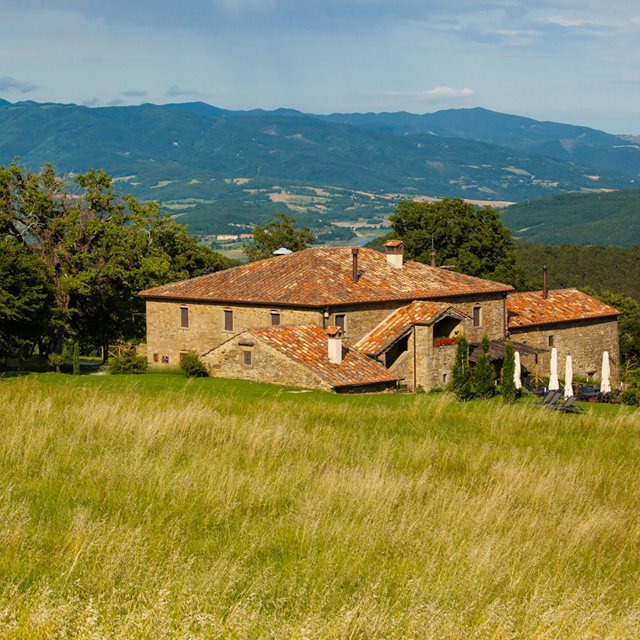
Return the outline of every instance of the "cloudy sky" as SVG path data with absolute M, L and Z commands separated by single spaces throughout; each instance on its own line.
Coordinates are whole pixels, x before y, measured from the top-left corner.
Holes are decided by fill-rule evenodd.
M 25 99 L 76 102 L 92 106 L 200 100 L 228 108 L 291 107 L 314 112 L 403 110 L 422 113 L 446 108 L 479 106 L 539 118 L 587 125 L 615 132 L 640 134 L 640 2 L 634 0 L 311 0 L 0 0 L 0 97 L 13 101 Z

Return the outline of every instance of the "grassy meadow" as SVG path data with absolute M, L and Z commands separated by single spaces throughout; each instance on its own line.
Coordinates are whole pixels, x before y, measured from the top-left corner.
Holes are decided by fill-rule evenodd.
M 151 374 L 137 377 L 40 374 L 0 380 L 0 638 L 22 639 L 311 638 L 586 639 L 640 638 L 640 413 L 624 407 L 599 407 L 577 416 L 558 415 L 524 402 L 509 407 L 498 401 L 458 404 L 446 394 L 342 397 L 319 393 L 301 393 L 265 385 L 209 379 L 190 381 L 175 375 Z

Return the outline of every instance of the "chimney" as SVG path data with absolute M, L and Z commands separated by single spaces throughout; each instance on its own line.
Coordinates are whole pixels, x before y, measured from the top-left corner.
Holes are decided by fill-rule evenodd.
M 358 248 L 352 248 L 352 278 L 353 282 L 357 282 L 359 278 L 358 265 L 358 255 L 359 251 Z
M 548 297 L 548 268 L 546 264 L 544 264 L 543 267 L 543 288 L 542 297 L 545 299 L 549 298 Z
M 403 266 L 403 254 L 404 246 L 402 240 L 388 240 L 384 245 L 386 253 L 387 263 L 390 267 L 401 269 Z
M 337 364 L 341 364 L 342 360 L 342 342 L 343 330 L 336 326 L 331 326 L 326 330 L 328 346 L 328 359 L 330 363 Z
M 436 257 L 437 253 L 435 249 L 432 249 L 430 253 L 430 264 L 432 267 L 436 267 Z

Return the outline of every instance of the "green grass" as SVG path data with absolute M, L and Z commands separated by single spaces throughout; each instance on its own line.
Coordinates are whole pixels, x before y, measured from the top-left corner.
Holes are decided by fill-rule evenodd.
M 499 401 L 458 404 L 445 394 L 341 397 L 317 392 L 299 394 L 280 387 L 215 379 L 189 380 L 173 375 L 71 377 L 44 373 L 0 381 L 0 638 L 631 638 L 640 636 L 640 526 L 637 515 L 640 481 L 639 413 L 623 407 L 589 408 L 585 415 L 563 416 L 523 403 L 507 406 Z

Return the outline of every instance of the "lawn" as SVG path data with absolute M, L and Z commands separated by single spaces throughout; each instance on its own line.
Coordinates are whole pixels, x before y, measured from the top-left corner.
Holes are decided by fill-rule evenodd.
M 524 402 L 509 406 L 497 401 L 459 404 L 446 394 L 354 396 L 294 392 L 274 386 L 214 379 L 188 380 L 176 375 L 152 374 L 134 377 L 38 374 L 0 380 L 0 638 L 108 638 L 112 639 L 191 638 L 640 638 L 640 413 L 624 407 L 588 407 L 585 415 L 559 415 Z

